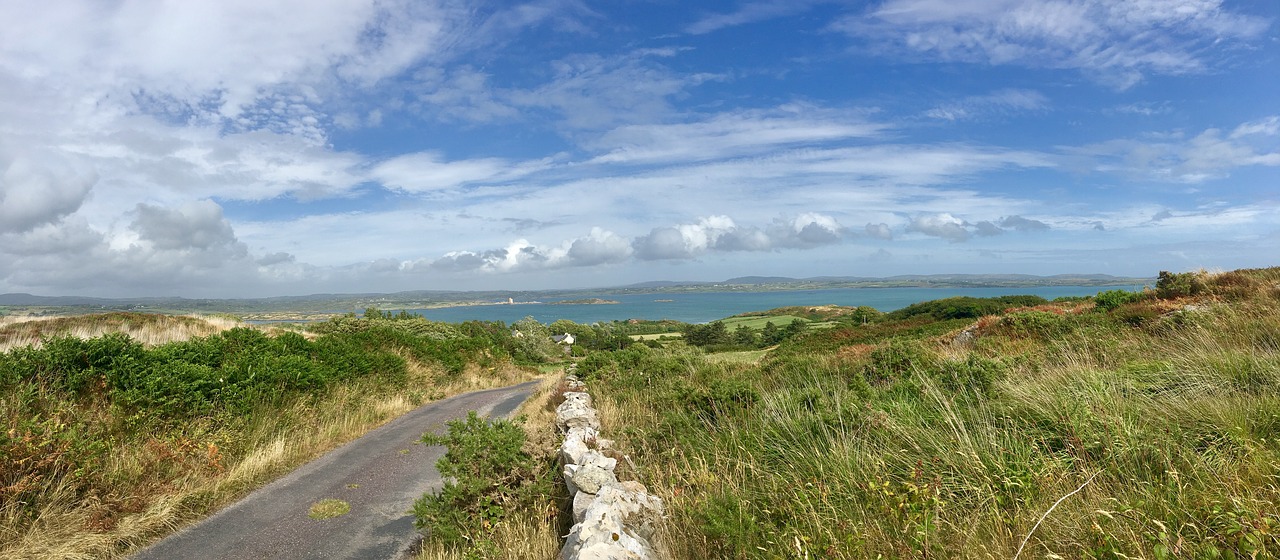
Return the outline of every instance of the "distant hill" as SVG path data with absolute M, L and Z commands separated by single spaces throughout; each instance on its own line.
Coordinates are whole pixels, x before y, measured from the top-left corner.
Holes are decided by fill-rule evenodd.
M 723 284 L 733 284 L 756 285 L 765 284 L 786 283 L 799 281 L 797 279 L 785 277 L 763 276 L 746 276 L 725 280 Z
M 392 293 L 316 294 L 259 298 L 219 299 L 194 299 L 179 297 L 111 298 L 69 296 L 40 296 L 27 293 L 0 294 L 0 306 L 36 308 L 67 308 L 55 313 L 134 310 L 179 312 L 251 314 L 274 311 L 302 311 L 314 313 L 335 313 L 358 312 L 370 307 L 390 310 L 477 303 L 505 302 L 510 298 L 517 301 L 602 298 L 627 293 L 680 293 L 726 291 L 768 291 L 892 287 L 1032 287 L 1055 286 L 1111 286 L 1153 284 L 1153 278 L 1130 278 L 1099 274 L 1064 274 L 1049 276 L 1014 274 L 935 274 L 882 277 L 826 276 L 803 278 L 775 276 L 742 276 L 719 282 L 689 281 L 653 281 L 608 288 L 553 290 L 430 291 L 422 290 Z

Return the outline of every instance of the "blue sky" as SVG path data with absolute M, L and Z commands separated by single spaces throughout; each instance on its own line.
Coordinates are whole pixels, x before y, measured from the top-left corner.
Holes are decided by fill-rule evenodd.
M 1280 266 L 1280 7 L 1271 0 L 957 0 L 654 2 L 200 1 L 0 2 L 0 293 L 223 297 L 426 289 L 528 289 L 607 286 L 659 279 L 718 280 L 741 275 L 888 275 L 932 273 L 1098 273 L 1150 276 L 1158 271 Z

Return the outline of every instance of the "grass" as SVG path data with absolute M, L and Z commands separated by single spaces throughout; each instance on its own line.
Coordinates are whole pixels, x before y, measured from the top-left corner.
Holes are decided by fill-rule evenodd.
M 710 363 L 754 364 L 759 362 L 768 354 L 769 350 L 765 349 L 763 350 L 757 350 L 726 352 L 713 353 L 706 355 L 705 359 Z
M 0 393 L 0 443 L 6 446 L 0 453 L 0 493 L 0 558 L 13 559 L 80 558 L 123 558 L 129 553 L 229 503 L 262 484 L 426 402 L 469 390 L 503 386 L 535 377 L 531 371 L 499 360 L 483 365 L 472 363 L 458 372 L 417 359 L 406 349 L 400 357 L 405 367 L 402 377 L 371 376 L 346 379 L 321 390 L 281 400 L 265 400 L 242 414 L 232 415 L 213 411 L 177 422 L 147 423 L 102 395 L 93 383 L 79 396 L 69 396 L 50 384 L 21 379 Z M 24 461 L 48 461 L 52 468 L 41 470 Z M 96 328 L 103 320 L 94 315 L 83 320 Z M 81 332 L 72 320 L 60 332 Z M 21 456 L 6 454 L 14 450 L 31 451 Z M 174 337 L 186 335 L 185 326 Z
M 715 359 L 681 350 L 630 349 L 592 375 L 602 422 L 623 427 L 618 438 L 644 469 L 639 476 L 668 506 L 663 540 L 671 558 L 877 557 L 1020 558 L 1236 558 L 1280 556 L 1280 269 L 1231 273 L 1198 273 L 1198 296 L 1159 300 L 1148 297 L 1109 311 L 1039 309 L 963 322 L 893 321 L 802 335 L 767 355 Z M 976 326 L 977 340 L 967 345 L 952 344 L 956 332 Z
M 678 332 L 669 332 L 667 333 L 648 334 L 630 335 L 631 339 L 638 341 L 657 340 L 664 337 L 671 338 L 682 338 L 684 333 Z
M 87 339 L 110 333 L 123 333 L 148 346 L 155 346 L 169 342 L 182 341 L 213 334 L 243 325 L 237 320 L 224 317 L 198 316 L 182 316 L 119 312 L 92 315 L 51 317 L 0 316 L 0 353 L 14 348 L 30 346 L 39 347 L 43 339 L 52 336 L 70 336 Z
M 811 323 L 806 319 L 789 315 L 782 315 L 780 316 L 752 317 L 732 317 L 721 320 L 731 332 L 741 326 L 745 326 L 754 330 L 760 330 L 764 328 L 765 324 L 771 322 L 776 326 L 780 328 L 785 327 L 793 321 L 798 320 L 804 323 Z
M 307 516 L 315 520 L 323 520 L 338 517 L 349 513 L 350 509 L 350 504 L 344 501 L 330 498 L 322 500 L 313 504 L 310 508 Z

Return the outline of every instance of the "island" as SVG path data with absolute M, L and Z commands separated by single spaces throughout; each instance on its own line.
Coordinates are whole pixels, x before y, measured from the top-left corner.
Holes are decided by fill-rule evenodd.
M 550 302 L 547 305 L 595 305 L 616 304 L 620 304 L 621 302 L 614 300 L 610 300 L 599 298 L 589 298 L 585 299 L 566 300 Z

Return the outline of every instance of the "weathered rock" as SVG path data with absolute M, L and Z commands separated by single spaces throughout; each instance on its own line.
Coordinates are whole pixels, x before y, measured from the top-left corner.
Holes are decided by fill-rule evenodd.
M 582 464 L 584 455 L 593 449 L 588 442 L 598 441 L 598 433 L 594 428 L 581 427 L 569 429 L 561 445 L 561 464 Z
M 574 488 L 580 491 L 596 494 L 600 492 L 602 488 L 617 485 L 617 481 L 613 471 L 605 468 L 599 464 L 593 463 L 570 468 L 574 465 L 567 465 L 564 472 L 566 482 L 572 484 L 570 492 Z
M 974 325 L 964 329 L 954 337 L 951 341 L 953 345 L 965 347 L 972 345 L 978 338 L 976 325 Z
M 587 510 L 596 498 L 595 494 L 584 492 L 578 492 L 573 496 L 572 507 L 572 512 L 574 523 L 581 523 Z
M 635 535 L 647 541 L 652 538 L 661 522 L 664 508 L 661 499 L 643 491 L 643 485 L 636 483 L 642 490 L 638 492 L 622 487 L 614 487 L 602 488 L 597 495 L 597 502 L 602 502 L 600 507 L 608 507 L 620 514 L 624 526 Z
M 655 497 L 631 492 L 615 487 L 604 487 L 582 514 L 582 521 L 574 524 L 561 555 L 563 559 L 610 558 L 646 559 L 652 557 L 651 547 L 648 541 L 661 518 L 662 510 L 661 500 Z
M 557 407 L 556 420 L 558 428 L 563 432 L 573 428 L 586 427 L 599 430 L 599 423 L 597 414 L 592 405 L 590 396 L 586 393 L 578 392 L 569 392 L 564 395 L 566 400 Z
M 573 499 L 573 516 L 575 523 L 561 551 L 561 558 L 568 560 L 647 560 L 655 556 L 650 543 L 662 518 L 663 506 L 659 498 L 648 494 L 644 485 L 634 481 L 618 482 L 615 473 L 618 460 L 601 453 L 613 443 L 599 437 L 599 422 L 589 394 L 573 390 L 564 394 L 566 400 L 557 409 L 557 425 L 565 435 L 561 448 L 561 460 L 564 465 L 564 480 Z M 579 388 L 583 385 L 575 378 L 570 378 L 570 387 Z

